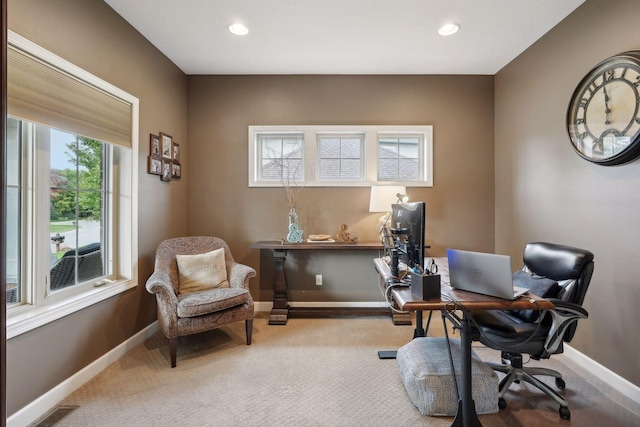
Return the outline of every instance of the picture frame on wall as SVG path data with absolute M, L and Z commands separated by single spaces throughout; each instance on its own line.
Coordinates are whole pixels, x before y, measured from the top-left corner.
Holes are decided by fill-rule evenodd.
M 174 164 L 180 164 L 180 148 L 178 143 L 174 142 L 173 141 L 172 148 L 172 159 Z
M 170 160 L 172 159 L 172 137 L 162 132 L 160 132 L 161 148 L 161 152 L 162 158 Z
M 171 181 L 172 173 L 172 162 L 168 160 L 164 159 L 162 159 L 162 169 L 161 180 L 164 181 Z
M 161 157 L 161 147 L 160 138 L 158 135 L 150 134 L 150 156 L 158 158 Z
M 162 175 L 163 163 L 162 159 L 159 157 L 149 156 L 148 159 L 148 172 L 149 174 L 158 175 Z
M 181 177 L 181 165 L 178 163 L 173 163 L 172 166 L 172 179 L 180 179 Z

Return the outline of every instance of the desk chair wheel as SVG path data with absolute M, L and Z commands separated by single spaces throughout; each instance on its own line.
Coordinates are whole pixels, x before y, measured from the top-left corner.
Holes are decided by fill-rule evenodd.
M 566 386 L 566 385 L 565 381 L 561 378 L 556 378 L 555 381 L 555 383 L 558 389 L 564 390 Z
M 505 399 L 501 397 L 500 396 L 498 403 L 499 410 L 500 409 L 505 409 L 507 407 L 507 403 Z
M 568 407 L 562 407 L 562 405 L 559 409 L 559 414 L 562 419 L 569 420 L 570 418 L 570 411 Z

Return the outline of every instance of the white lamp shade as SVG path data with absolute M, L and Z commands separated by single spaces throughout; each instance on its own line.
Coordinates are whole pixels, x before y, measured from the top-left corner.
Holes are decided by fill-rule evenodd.
M 369 212 L 391 212 L 391 205 L 397 202 L 398 198 L 397 193 L 406 194 L 406 186 L 372 186 L 371 189 Z

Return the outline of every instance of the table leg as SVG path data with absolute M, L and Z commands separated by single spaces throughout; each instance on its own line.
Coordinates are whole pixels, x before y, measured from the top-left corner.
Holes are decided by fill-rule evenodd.
M 461 379 L 462 381 L 460 393 L 461 393 L 457 413 L 452 425 L 456 427 L 480 427 L 482 426 L 477 415 L 474 402 L 472 396 L 471 380 L 472 376 L 471 355 L 471 347 L 472 343 L 470 326 L 467 312 L 463 310 L 463 315 L 461 323 Z
M 425 337 L 426 335 L 425 330 L 423 326 L 423 312 L 421 311 L 416 311 L 416 326 L 414 330 L 414 338 L 421 337 Z
M 286 325 L 288 318 L 288 302 L 287 285 L 285 273 L 285 267 L 284 269 L 287 254 L 287 250 L 276 250 L 273 251 L 276 267 L 276 273 L 274 279 L 273 290 L 274 288 L 273 306 L 269 318 L 269 325 Z

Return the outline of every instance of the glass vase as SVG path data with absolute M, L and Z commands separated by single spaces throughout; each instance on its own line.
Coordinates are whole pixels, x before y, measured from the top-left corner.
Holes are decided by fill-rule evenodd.
M 302 230 L 299 229 L 298 220 L 298 216 L 296 212 L 295 207 L 290 207 L 288 218 L 288 229 L 287 240 L 288 242 L 297 243 L 302 241 Z
M 298 225 L 298 217 L 295 207 L 290 207 L 290 209 L 288 215 L 288 231 L 291 224 L 295 224 Z

